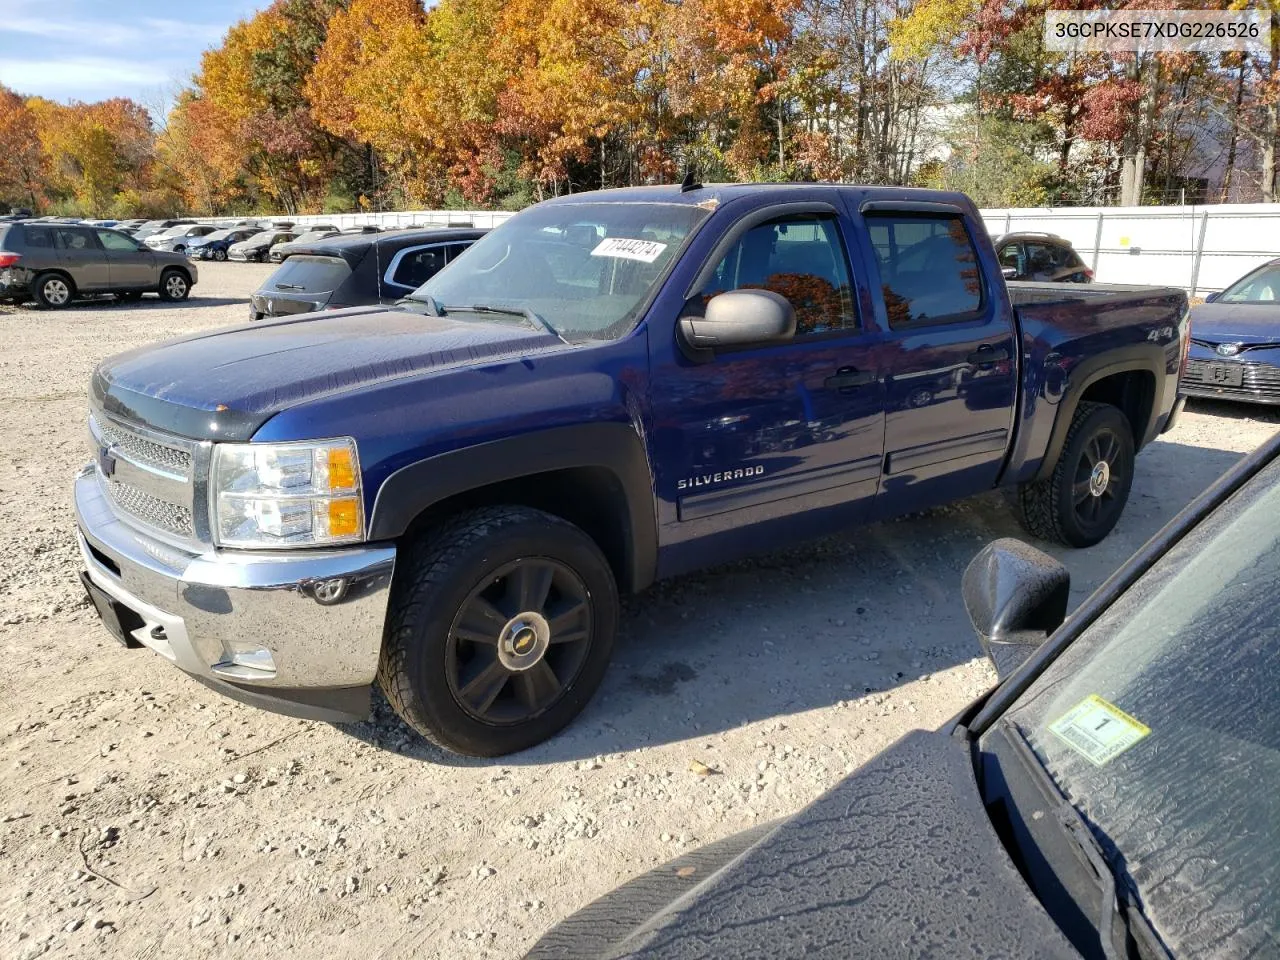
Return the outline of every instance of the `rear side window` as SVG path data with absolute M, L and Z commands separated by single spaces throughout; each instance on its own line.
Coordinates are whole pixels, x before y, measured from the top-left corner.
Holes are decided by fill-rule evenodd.
M 401 254 L 390 278 L 390 282 L 401 287 L 415 288 L 424 283 L 442 269 L 446 262 L 445 248 L 442 244 L 416 249 L 408 249 Z
M 54 245 L 52 231 L 46 227 L 39 227 L 25 226 L 23 230 L 25 247 L 29 249 L 53 249 Z
M 350 274 L 350 269 L 343 258 L 299 255 L 287 258 L 262 287 L 265 292 L 277 291 L 307 293 L 332 293 Z
M 55 231 L 55 246 L 59 249 L 73 251 L 79 251 L 96 249 L 96 245 L 93 240 L 92 235 L 86 231 L 66 228 L 60 228 Z
M 983 289 L 975 250 L 961 217 L 929 214 L 870 214 L 865 217 L 879 272 L 881 293 L 891 327 L 958 321 L 972 318 L 983 306 Z

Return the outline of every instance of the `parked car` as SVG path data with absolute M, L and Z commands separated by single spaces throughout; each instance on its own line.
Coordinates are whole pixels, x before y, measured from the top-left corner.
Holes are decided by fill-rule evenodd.
M 1191 308 L 1192 342 L 1188 366 L 1182 381 L 1182 393 L 1189 396 L 1243 401 L 1264 404 L 1280 404 L 1280 259 L 1275 259 L 1255 269 L 1219 293 L 1209 294 L 1205 303 Z
M 217 230 L 202 237 L 193 239 L 188 243 L 186 253 L 191 259 L 226 261 L 229 256 L 228 251 L 232 245 L 247 240 L 261 232 L 260 228 L 255 226 Z
M 330 225 L 317 227 L 309 227 L 293 240 L 273 246 L 270 251 L 270 259 L 274 262 L 281 262 L 302 246 L 340 234 L 337 228 Z
M 144 241 L 149 248 L 159 250 L 166 250 L 182 253 L 186 252 L 193 239 L 207 236 L 216 232 L 217 228 L 211 225 L 201 224 L 179 225 L 149 236 Z
M 122 233 L 111 229 L 65 224 L 46 224 L 27 221 L 0 225 L 0 300 L 19 302 L 31 299 L 44 308 L 62 308 L 81 296 L 111 293 L 125 299 L 134 299 L 146 292 L 157 292 L 164 300 L 184 301 L 197 280 L 197 271 L 182 255 L 149 249 Z
M 1280 435 L 1230 472 L 1143 547 L 1065 622 L 1071 577 L 1059 562 L 1017 540 L 1000 540 L 981 551 L 963 577 L 964 600 L 981 642 L 1003 681 L 940 731 L 910 733 L 798 814 L 712 844 L 627 883 L 565 920 L 532 949 L 528 958 L 663 957 L 715 956 L 896 957 L 1263 957 L 1280 952 L 1280 801 L 1280 621 L 1274 616 L 1274 585 L 1280 581 Z
M 284 246 L 292 248 L 286 262 L 250 297 L 250 320 L 303 313 L 315 310 L 394 302 L 414 291 L 484 235 L 485 230 L 430 230 L 400 231 L 366 235 L 336 235 L 304 244 L 301 238 Z
M 345 234 L 370 234 L 382 232 L 382 228 L 376 225 L 366 224 L 344 228 L 341 232 Z
M 143 241 L 151 235 L 162 232 L 179 225 L 193 225 L 197 221 L 190 219 L 149 220 L 133 231 L 132 236 L 139 241 Z
M 1009 280 L 1049 282 L 1092 282 L 1094 271 L 1088 268 L 1068 241 L 1054 234 L 1035 232 L 1018 232 L 1001 235 L 994 243 L 1005 278 Z
M 114 229 L 118 231 L 132 236 L 142 225 L 149 221 L 139 219 L 132 219 L 123 221 L 115 225 Z
M 265 262 L 272 247 L 278 244 L 290 241 L 296 238 L 298 234 L 289 229 L 272 228 L 258 231 L 246 239 L 230 245 L 228 252 L 228 259 L 246 262 Z
M 1000 487 L 1014 491 L 1021 520 L 1034 535 L 1082 547 L 1100 542 L 1120 518 L 1136 468 L 1135 453 L 1172 424 L 1187 334 L 1187 296 L 1177 289 L 1006 285 L 975 205 L 958 192 L 839 185 L 712 185 L 583 192 L 536 204 L 502 223 L 395 307 L 372 305 L 221 330 L 132 351 L 98 365 L 89 401 L 101 459 L 75 482 L 85 565 L 107 627 L 128 642 L 151 646 L 218 691 L 278 709 L 327 718 L 367 716 L 374 675 L 401 716 L 425 737 L 455 752 L 497 756 L 534 745 L 564 727 L 588 701 L 605 673 L 619 619 L 618 591 L 863 522 L 900 515 Z M 139 500 L 132 485 L 158 459 L 168 478 Z M 939 380 L 966 385 L 920 403 L 913 380 Z

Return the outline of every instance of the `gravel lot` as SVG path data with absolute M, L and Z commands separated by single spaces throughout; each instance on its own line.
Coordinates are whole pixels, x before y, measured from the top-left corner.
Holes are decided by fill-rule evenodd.
M 98 626 L 77 584 L 70 479 L 86 457 L 85 393 L 91 368 L 102 356 L 151 340 L 242 321 L 246 298 L 271 267 L 208 263 L 190 303 L 174 308 L 150 297 L 129 307 L 103 302 L 55 313 L 0 307 L 0 553 L 15 560 L 0 576 L 0 956 L 207 957 L 234 947 L 237 957 L 517 957 L 549 926 L 607 890 L 686 849 L 799 808 L 911 728 L 938 726 L 991 682 L 958 599 L 959 572 L 984 541 L 1019 531 L 996 494 L 659 586 L 628 602 L 617 657 L 595 702 L 565 734 L 533 751 L 494 762 L 439 755 L 412 738 L 383 704 L 375 722 L 341 728 L 275 716 L 221 699 L 145 650 L 125 651 Z M 1280 417 L 1264 410 L 1202 403 L 1140 457 L 1131 503 L 1115 535 L 1089 552 L 1054 551 L 1071 567 L 1078 601 L 1216 476 L 1275 430 Z

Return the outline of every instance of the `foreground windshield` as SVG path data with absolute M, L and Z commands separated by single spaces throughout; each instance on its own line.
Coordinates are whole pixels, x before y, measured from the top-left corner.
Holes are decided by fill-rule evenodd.
M 1131 877 L 1153 926 L 1177 956 L 1280 956 L 1280 654 L 1280 621 L 1274 607 L 1280 591 L 1280 463 L 1267 469 L 1166 556 L 1063 654 L 1008 713 L 1073 803 L 1095 828 L 1114 865 Z
M 1280 302 L 1280 266 L 1266 266 L 1243 278 L 1225 290 L 1218 298 L 1219 302 L 1246 302 L 1275 303 Z
M 414 293 L 417 298 L 429 296 L 445 307 L 484 305 L 536 312 L 566 339 L 617 338 L 636 322 L 638 310 L 694 226 L 708 215 L 708 211 L 689 204 L 602 202 L 596 203 L 554 204 L 528 209 L 485 236 Z

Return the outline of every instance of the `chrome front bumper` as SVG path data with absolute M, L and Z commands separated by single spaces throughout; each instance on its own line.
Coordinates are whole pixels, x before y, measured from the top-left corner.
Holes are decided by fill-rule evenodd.
M 75 500 L 79 544 L 89 580 L 143 622 L 130 635 L 200 681 L 229 696 L 282 713 L 331 721 L 362 719 L 368 716 L 370 687 L 377 671 L 396 549 L 390 544 L 291 553 L 215 550 L 194 554 L 151 537 L 117 516 L 90 466 L 75 479 Z

